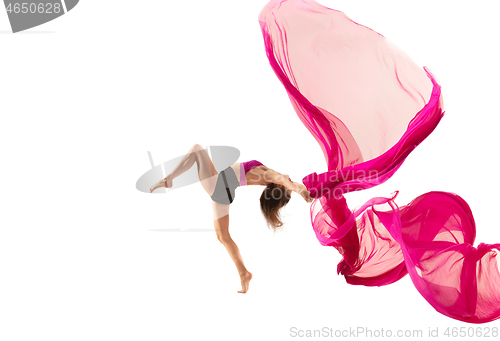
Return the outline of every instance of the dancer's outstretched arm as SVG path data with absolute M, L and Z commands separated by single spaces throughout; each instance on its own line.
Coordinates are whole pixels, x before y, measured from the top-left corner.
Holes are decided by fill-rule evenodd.
M 297 193 L 303 197 L 305 201 L 309 203 L 314 200 L 310 197 L 310 193 L 307 189 L 303 184 L 291 181 L 288 175 L 284 175 L 278 172 L 271 169 L 268 169 L 264 175 L 267 181 L 271 181 L 277 184 L 283 185 L 286 188 Z

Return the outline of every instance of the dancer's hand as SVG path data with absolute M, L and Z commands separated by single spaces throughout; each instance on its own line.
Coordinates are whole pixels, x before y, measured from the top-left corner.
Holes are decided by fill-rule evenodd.
M 310 197 L 310 192 L 306 190 L 302 190 L 300 193 L 300 194 L 304 199 L 306 202 L 311 203 L 314 199 Z

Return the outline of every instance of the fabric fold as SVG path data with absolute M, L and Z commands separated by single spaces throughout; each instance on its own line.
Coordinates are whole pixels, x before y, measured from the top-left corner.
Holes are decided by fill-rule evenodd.
M 456 194 L 443 192 L 428 192 L 399 208 L 395 201 L 397 192 L 388 198 L 376 196 L 355 210 L 349 209 L 344 196 L 350 192 L 375 187 L 391 178 L 415 148 L 433 132 L 444 114 L 441 87 L 428 68 L 420 68 L 401 50 L 380 34 L 351 20 L 342 12 L 325 7 L 312 0 L 271 0 L 258 15 L 266 53 L 273 70 L 285 88 L 296 114 L 318 143 L 323 152 L 327 168 L 326 172 L 309 174 L 301 180 L 315 199 L 310 208 L 312 226 L 320 245 L 336 247 L 343 258 L 336 268 L 349 284 L 375 286 L 391 284 L 408 274 L 419 293 L 440 313 L 455 319 L 471 323 L 484 323 L 500 318 L 500 278 L 496 257 L 500 244 L 480 244 L 474 248 L 475 225 L 472 213 L 466 202 Z

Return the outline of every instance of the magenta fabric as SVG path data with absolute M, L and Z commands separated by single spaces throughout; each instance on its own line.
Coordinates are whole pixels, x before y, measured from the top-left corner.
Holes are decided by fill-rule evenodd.
M 246 174 L 245 170 L 244 163 L 240 163 L 240 186 L 246 186 Z
M 245 174 L 251 170 L 252 169 L 261 165 L 263 165 L 262 163 L 256 160 L 249 160 L 251 161 L 243 162 L 242 164 L 245 170 Z M 240 166 L 241 168 L 241 165 Z
M 240 163 L 240 186 L 244 186 L 247 185 L 246 182 L 246 173 L 252 169 L 258 166 L 263 165 L 262 163 L 256 160 L 251 160 L 249 161 Z
M 443 116 L 443 103 L 440 86 L 428 68 L 421 69 L 402 51 L 380 34 L 351 20 L 342 12 L 330 9 L 310 0 L 272 0 L 260 11 L 259 20 L 270 65 L 285 88 L 296 114 L 319 144 L 325 157 L 327 172 L 308 174 L 302 181 L 315 199 L 311 205 L 311 221 L 314 232 L 322 245 L 335 247 L 343 257 L 337 268 L 349 284 L 375 286 L 391 284 L 408 273 L 417 290 L 438 312 L 455 319 L 471 323 L 484 323 L 500 318 L 500 277 L 496 255 L 500 244 L 480 244 L 474 248 L 475 230 L 474 218 L 467 203 L 456 194 L 443 192 L 428 192 L 399 208 L 395 201 L 397 191 L 389 198 L 375 196 L 355 211 L 350 210 L 344 197 L 349 192 L 370 188 L 385 182 L 395 173 L 410 154 L 435 128 Z

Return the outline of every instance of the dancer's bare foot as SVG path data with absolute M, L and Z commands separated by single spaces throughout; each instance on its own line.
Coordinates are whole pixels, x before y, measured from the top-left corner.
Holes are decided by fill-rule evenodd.
M 172 180 L 170 175 L 159 181 L 149 189 L 151 193 L 158 188 L 164 187 L 167 188 L 171 188 L 172 186 Z
M 240 275 L 241 284 L 242 286 L 242 290 L 238 291 L 238 293 L 245 293 L 247 292 L 249 287 L 249 283 L 253 276 L 250 272 L 246 271 L 248 272 L 243 275 Z

